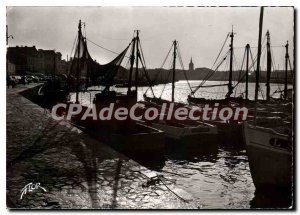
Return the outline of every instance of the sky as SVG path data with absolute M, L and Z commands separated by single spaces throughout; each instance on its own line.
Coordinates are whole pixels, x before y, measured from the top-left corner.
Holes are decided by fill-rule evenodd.
M 241 64 L 245 46 L 248 42 L 253 49 L 253 53 L 257 52 L 259 18 L 260 8 L 256 7 L 7 7 L 7 22 L 9 34 L 15 38 L 9 40 L 9 46 L 24 45 L 31 46 L 35 45 L 39 49 L 54 49 L 62 54 L 65 60 L 70 55 L 77 32 L 79 18 L 85 23 L 86 37 L 97 44 L 113 51 L 120 53 L 130 43 L 135 29 L 139 29 L 141 43 L 146 62 L 147 68 L 160 68 L 174 40 L 178 41 L 185 69 L 187 69 L 192 56 L 195 68 L 204 67 L 211 68 L 223 44 L 227 34 L 233 29 L 235 33 L 234 41 L 235 53 L 237 65 Z M 283 47 L 288 39 L 290 44 L 289 51 L 293 61 L 294 14 L 293 7 L 266 7 L 264 11 L 263 37 L 269 29 L 272 43 L 275 62 L 282 69 L 284 65 L 284 57 L 285 51 Z M 101 64 L 110 62 L 116 55 L 89 43 L 88 48 L 91 56 Z M 229 48 L 229 42 L 223 47 L 226 52 Z M 261 59 L 263 65 L 265 60 Z

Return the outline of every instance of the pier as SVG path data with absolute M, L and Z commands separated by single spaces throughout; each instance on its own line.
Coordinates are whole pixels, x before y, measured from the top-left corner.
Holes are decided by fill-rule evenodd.
M 25 91 L 31 90 L 37 85 L 20 86 L 12 89 L 7 89 L 6 96 L 6 102 L 7 166 L 6 181 L 7 199 L 7 207 L 13 209 L 31 208 L 38 209 L 155 209 L 192 209 L 199 208 L 200 204 L 193 201 L 193 197 L 185 191 L 176 187 L 175 181 L 169 180 L 163 181 L 156 172 L 150 170 L 91 137 L 68 122 L 53 120 L 47 111 L 20 94 Z M 24 187 L 30 183 L 39 184 L 35 189 L 24 191 Z

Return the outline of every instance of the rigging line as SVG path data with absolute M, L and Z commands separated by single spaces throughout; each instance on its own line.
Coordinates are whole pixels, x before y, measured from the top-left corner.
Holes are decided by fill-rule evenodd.
M 159 75 L 161 78 L 162 75 L 162 71 L 160 70 L 165 70 L 163 68 L 159 68 L 156 74 L 155 73 L 154 82 L 158 82 L 156 81 L 159 79 Z M 170 66 L 169 65 L 169 67 L 170 67 Z M 161 79 L 161 80 L 162 80 L 163 79 Z
M 104 36 L 100 34 L 97 34 L 97 37 L 99 37 L 103 39 L 108 40 L 123 41 L 124 41 L 128 40 L 127 41 L 131 39 L 129 38 L 125 38 L 127 39 L 124 38 L 125 39 L 122 38 L 112 38 Z
M 234 51 L 234 55 L 235 67 L 236 71 L 241 67 L 243 66 L 244 60 L 243 58 L 242 64 L 239 64 L 239 63 L 236 57 L 235 53 Z M 245 58 L 245 53 L 244 56 Z
M 169 80 L 172 70 L 173 61 L 171 57 L 170 60 L 168 70 L 169 71 L 167 76 L 167 80 Z M 165 82 L 162 90 L 159 98 L 161 98 L 165 89 L 165 88 L 167 84 L 167 82 Z
M 210 68 L 212 69 L 216 63 L 219 57 L 222 52 L 225 45 L 230 34 L 228 33 L 224 42 L 218 55 L 214 62 L 212 67 Z
M 235 88 L 239 83 L 239 81 L 241 77 L 242 67 L 243 69 L 246 54 L 246 49 L 245 49 L 242 62 L 241 67 L 239 73 L 238 80 L 237 78 L 238 82 L 233 88 Z M 235 91 L 235 95 L 236 97 L 237 88 Z
M 140 49 L 141 57 L 143 61 L 145 68 L 147 68 L 145 59 L 141 45 L 141 44 L 139 41 Z
M 271 53 L 272 66 L 274 71 L 276 70 L 276 66 L 275 59 L 273 51 L 273 49 L 270 49 Z
M 290 58 L 288 58 L 288 63 L 289 61 L 290 70 L 293 77 L 294 75 L 294 71 L 291 64 Z
M 225 63 L 222 76 L 220 81 L 218 82 L 224 84 L 225 86 L 225 83 L 228 87 L 228 83 L 227 82 L 229 81 L 226 81 L 228 76 L 227 77 L 227 72 L 229 69 L 229 61 L 230 61 L 228 57 L 225 62 Z M 219 91 L 223 93 L 224 93 L 225 90 L 224 87 L 219 87 L 218 90 Z M 223 94 L 219 93 L 221 94 L 217 94 L 216 98 L 220 99 L 221 98 L 223 97 Z
M 267 37 L 266 33 L 264 37 L 264 38 L 261 44 L 265 44 L 264 43 Z M 265 45 L 264 47 L 266 47 Z
M 257 54 L 253 59 L 253 55 L 251 49 L 250 50 L 252 60 L 252 64 L 248 67 L 251 69 L 253 68 L 256 69 L 254 67 L 256 63 L 257 59 Z
M 204 80 L 198 85 L 198 87 L 194 88 L 196 89 L 191 92 L 193 94 L 201 88 L 209 78 L 213 76 L 215 72 L 217 72 L 219 68 L 227 58 L 228 55 L 230 51 L 229 49 L 225 56 L 222 60 L 218 65 L 215 70 L 211 72 L 206 75 L 205 79 L 207 78 L 207 80 Z
M 181 69 L 184 69 L 184 66 L 181 59 L 180 51 L 179 46 L 179 42 L 177 42 L 177 49 L 178 55 L 178 59 Z
M 253 69 L 255 64 L 255 59 L 254 61 L 253 55 L 250 47 L 250 53 L 252 65 L 251 63 L 252 66 L 249 67 L 249 71 L 252 71 L 250 70 Z M 252 74 L 254 71 L 254 70 L 251 72 L 250 73 Z
M 70 57 L 73 55 L 73 51 L 78 38 L 78 33 L 76 33 L 76 34 L 73 45 L 71 50 Z
M 86 40 L 98 47 L 99 47 L 105 50 L 114 54 L 118 55 L 121 54 L 114 51 L 111 50 L 99 45 L 92 41 L 87 38 L 86 39 Z M 130 58 L 129 57 L 125 55 L 124 57 Z M 129 45 L 133 42 L 131 40 L 131 43 Z
M 218 65 L 215 70 L 214 70 L 209 73 L 207 73 L 207 74 L 204 78 L 200 84 L 198 89 L 205 84 L 205 83 L 209 78 L 213 76 L 216 71 L 217 71 L 220 66 L 226 59 L 230 51 L 229 49 L 228 51 L 222 60 Z
M 174 44 L 172 42 L 172 45 L 165 58 L 160 68 L 163 68 L 164 65 L 172 49 Z
M 253 57 L 251 49 L 252 47 L 250 49 L 250 52 L 252 60 L 252 64 L 250 65 L 249 70 L 253 68 L 251 67 L 254 67 L 257 60 L 257 54 L 254 59 L 253 61 Z M 263 52 L 266 47 L 267 46 L 263 46 L 263 50 L 262 48 L 261 53 Z M 266 38 L 266 34 L 265 36 L 261 44 L 263 44 Z
M 152 39 L 161 35 L 165 34 L 166 33 L 162 33 L 158 34 L 154 34 L 151 36 L 144 38 L 143 37 L 143 41 L 147 41 L 152 40 Z
M 272 63 L 273 71 L 275 72 L 276 70 L 276 66 L 275 59 L 273 51 L 273 49 L 269 50 L 271 51 L 271 55 Z M 277 89 L 280 90 L 281 90 L 279 83 L 278 79 L 279 81 L 278 73 L 275 73 L 276 74 L 275 77 L 277 84 Z M 274 91 L 273 94 L 270 96 L 274 95 Z
M 230 59 L 228 57 L 225 62 L 224 68 L 223 72 L 224 70 L 222 80 L 220 82 L 224 84 L 227 82 L 228 82 L 227 77 L 228 77 L 228 73 L 227 73 L 229 70 Z
M 181 63 L 182 68 L 184 73 L 184 75 L 186 79 L 191 92 L 192 92 L 192 89 L 187 76 L 185 71 L 182 59 L 181 54 L 180 47 L 179 46 L 179 42 L 178 44 L 178 52 L 179 60 Z
M 234 61 L 233 67 L 233 71 L 238 71 L 239 66 L 236 59 L 235 52 L 233 52 L 233 63 Z M 235 76 L 232 78 L 237 78 Z
M 130 59 L 128 59 L 125 65 L 125 68 L 128 69 L 129 69 Z
M 246 48 L 245 50 L 242 62 L 241 66 L 240 71 L 242 71 L 244 64 L 244 63 L 246 56 Z M 240 76 L 239 75 L 239 77 L 240 77 Z
M 280 81 L 279 74 L 280 73 L 276 72 L 276 76 L 275 76 L 277 84 L 277 90 L 276 90 L 272 93 L 272 97 L 275 93 L 281 92 L 279 91 L 283 91 L 281 90 Z M 284 56 L 284 49 L 282 49 L 282 53 Z M 284 57 L 283 60 L 284 62 Z M 275 67 L 276 69 L 276 64 Z M 278 69 L 279 71 L 279 68 Z
M 173 42 L 171 46 L 171 47 L 166 56 L 160 68 L 161 69 L 162 69 L 169 56 L 170 53 L 174 45 Z M 159 76 L 160 75 L 162 71 L 158 70 L 158 71 L 154 78 L 154 82 L 156 82 L 158 80 Z M 166 83 L 165 82 L 163 90 L 160 97 L 161 97 L 165 87 Z M 169 79 L 170 71 L 169 72 L 167 77 L 167 81 Z M 170 65 L 172 63 L 171 61 Z M 170 69 L 170 66 L 169 67 Z
M 153 91 L 151 79 L 149 77 L 144 64 L 143 65 L 143 61 L 141 59 L 140 55 L 136 56 L 140 59 L 142 66 L 144 72 L 147 80 L 150 86 L 150 89 L 153 95 L 154 98 L 155 96 L 154 91 Z
M 84 27 L 83 30 L 84 28 L 84 36 L 86 39 L 86 26 L 85 22 L 83 23 Z
M 254 62 L 252 59 L 252 63 L 250 67 L 249 66 L 249 70 L 253 67 L 254 67 L 257 60 L 257 54 L 254 59 Z M 261 53 L 263 53 L 266 47 L 265 45 L 261 51 Z M 251 49 L 250 48 L 251 57 L 252 55 Z
M 167 79 L 168 81 L 170 76 L 172 69 L 171 71 L 172 63 L 172 59 L 170 59 L 169 68 L 168 77 L 167 75 Z M 159 97 L 160 99 L 162 96 L 164 91 L 167 84 L 168 83 L 164 83 L 164 84 L 163 88 Z
M 223 86 L 227 86 L 229 84 L 211 84 L 213 85 L 208 85 L 202 86 L 202 88 L 206 88 L 215 87 Z
M 161 69 L 162 69 L 166 61 L 167 60 L 172 49 L 174 44 L 172 43 L 171 47 L 168 53 L 167 54 L 167 55 L 164 60 L 160 68 Z M 156 82 L 158 78 L 161 73 L 161 72 L 159 69 L 158 71 L 154 78 L 154 84 Z
M 139 40 L 138 40 L 138 44 L 140 49 L 139 53 L 141 56 L 140 60 L 144 62 L 145 69 L 146 67 L 147 69 L 146 62 L 144 57 L 143 50 L 141 45 L 141 41 Z
M 184 202 L 188 202 L 190 201 L 183 198 L 170 189 L 167 185 L 161 178 L 160 176 L 159 179 L 165 187 L 179 199 Z
M 240 82 L 241 84 L 241 82 L 244 78 L 246 76 L 246 72 L 240 79 L 239 78 L 236 84 L 233 88 L 235 88 Z
M 139 43 L 138 43 L 140 47 L 140 55 L 137 57 L 139 57 L 141 62 L 145 69 L 144 70 L 144 74 L 145 72 L 146 79 L 148 82 L 150 86 L 149 88 L 151 89 L 153 96 L 154 97 L 155 97 L 154 92 L 152 88 L 152 86 L 153 84 L 149 82 L 151 81 L 149 75 L 149 74 L 146 69 L 147 67 L 146 68 L 146 63 L 143 51 L 140 40 L 139 39 Z M 147 80 L 148 79 L 150 80 Z
M 216 69 L 209 74 L 209 73 L 207 74 L 205 78 L 202 82 L 200 87 L 199 88 L 204 84 L 205 84 L 205 83 L 209 78 L 213 76 L 215 72 L 217 72 L 219 68 L 227 58 L 230 52 L 230 50 L 228 50 L 221 62 L 217 65 Z
M 236 46 L 233 48 L 237 49 L 241 49 L 246 47 L 240 46 Z M 276 48 L 281 48 L 286 46 L 271 46 L 269 47 Z M 253 48 L 257 49 L 259 47 L 250 46 Z
M 223 64 L 223 62 L 227 59 L 228 53 L 227 56 L 224 57 L 221 62 L 220 62 L 215 70 L 207 74 L 205 78 L 207 79 L 207 80 L 203 80 L 200 84 L 192 93 L 194 93 L 204 85 L 209 78 L 211 78 L 215 73 L 216 72 L 217 72 L 219 67 Z
M 264 53 L 263 51 L 263 55 L 261 65 L 263 65 L 265 64 L 266 59 L 267 49 Z M 262 68 L 261 71 L 263 70 Z M 263 66 L 261 66 L 261 67 L 262 67 Z
M 139 52 L 141 56 L 138 56 L 138 59 L 139 57 L 141 62 L 143 66 L 144 65 L 145 70 L 144 70 L 146 78 L 147 80 L 147 77 L 150 81 L 150 78 L 148 72 L 146 70 L 147 66 L 146 68 L 146 63 L 143 51 L 140 40 L 139 39 L 139 43 L 138 43 L 140 48 L 140 52 Z M 155 97 L 151 84 L 150 87 L 148 89 L 150 88 L 152 92 L 154 97 Z M 148 79 L 147 81 L 149 82 Z

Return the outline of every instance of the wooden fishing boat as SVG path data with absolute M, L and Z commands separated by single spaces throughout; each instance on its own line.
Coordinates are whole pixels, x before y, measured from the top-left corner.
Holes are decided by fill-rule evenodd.
M 116 109 L 122 107 L 128 110 L 137 102 L 137 80 L 136 78 L 135 90 L 131 90 L 134 59 L 136 59 L 136 77 L 138 77 L 138 61 L 142 59 L 135 57 L 135 48 L 139 54 L 139 37 L 138 32 L 129 45 L 114 59 L 110 63 L 103 65 L 99 65 L 93 66 L 94 62 L 89 53 L 87 48 L 86 37 L 83 37 L 81 30 L 81 22 L 79 20 L 77 45 L 71 67 L 69 76 L 76 77 L 75 90 L 76 88 L 76 99 L 75 103 L 79 104 L 80 83 L 79 80 L 81 76 L 86 76 L 85 90 L 88 90 L 87 87 L 101 85 L 104 89 L 95 94 L 92 105 L 96 108 L 97 117 L 96 121 L 92 116 L 81 118 L 89 107 L 82 104 L 82 111 L 78 114 L 72 117 L 73 121 L 89 130 L 91 134 L 119 151 L 129 156 L 148 156 L 149 159 L 159 156 L 163 156 L 165 143 L 165 137 L 164 132 L 146 125 L 140 123 L 130 119 L 120 120 L 114 118 Z M 114 79 L 120 67 L 122 60 L 131 46 L 130 71 L 127 89 L 127 93 L 119 93 L 110 89 L 114 84 Z M 110 108 L 111 103 L 115 104 L 112 110 L 112 118 L 105 120 L 100 119 L 98 114 L 102 108 Z M 67 109 L 69 108 L 69 102 Z
M 134 127 L 128 128 L 124 128 L 110 135 L 107 142 L 112 145 L 128 154 L 132 154 L 141 153 L 144 155 L 148 153 L 153 155 L 153 153 L 158 152 L 164 153 L 164 141 L 165 135 L 163 131 L 154 128 L 137 122 L 138 123 L 134 123 Z
M 284 125 L 271 128 L 266 127 L 267 125 L 263 127 L 258 125 L 257 116 L 259 114 L 256 104 L 254 113 L 253 126 L 245 122 L 243 127 L 244 131 L 244 135 L 251 173 L 254 184 L 257 190 L 280 189 L 291 191 L 292 189 L 293 167 L 293 140 L 292 127 L 288 127 Z M 260 67 L 261 45 L 261 38 L 263 23 L 263 14 L 264 8 L 261 7 L 259 27 L 258 52 L 256 73 L 255 102 L 257 102 L 258 94 L 259 75 Z
M 245 122 L 244 127 L 244 135 L 252 178 L 255 186 L 257 189 L 280 188 L 291 189 L 292 183 L 293 170 L 292 141 L 292 137 L 288 134 L 283 134 L 275 131 L 275 130 L 268 128 L 256 126 L 252 126 Z
M 165 120 L 161 119 L 152 121 L 150 120 L 144 119 L 143 123 L 152 127 L 156 128 L 165 132 L 166 137 L 169 141 L 170 145 L 184 145 L 184 147 L 189 148 L 200 150 L 200 151 L 206 148 L 215 147 L 217 146 L 217 130 L 216 126 L 200 121 L 194 121 L 189 119 L 185 120 L 178 120 L 173 117 L 171 119 Z M 176 39 L 173 43 L 174 51 L 173 55 L 173 59 L 172 90 L 172 96 L 171 101 L 155 97 L 153 92 L 153 97 L 149 97 L 144 94 L 144 102 L 140 102 L 145 106 L 139 110 L 142 111 L 146 111 L 147 108 L 151 107 L 155 107 L 160 110 L 162 109 L 162 105 L 164 104 L 168 105 L 172 104 L 174 107 L 174 109 L 182 107 L 190 108 L 185 104 L 179 103 L 174 101 L 175 81 L 175 70 L 177 51 L 177 43 Z M 170 111 L 166 106 L 166 112 Z M 180 57 L 180 54 L 177 55 Z
M 285 46 L 286 51 L 285 58 L 285 75 L 284 90 L 280 90 L 280 86 L 271 96 L 271 87 L 270 85 L 271 81 L 272 67 L 274 64 L 272 56 L 270 37 L 269 29 L 266 34 L 266 54 L 267 58 L 266 79 L 266 99 L 258 99 L 258 97 L 256 101 L 248 99 L 248 88 L 249 70 L 254 64 L 253 59 L 250 65 L 249 57 L 251 52 L 249 43 L 245 48 L 244 59 L 246 55 L 246 66 L 244 75 L 240 77 L 234 86 L 232 82 L 233 76 L 233 44 L 234 32 L 232 31 L 229 35 L 231 39 L 230 47 L 229 51 L 230 59 L 228 83 L 223 84 L 205 85 L 204 86 L 205 82 L 214 74 L 208 74 L 207 80 L 203 80 L 188 96 L 187 101 L 191 104 L 213 104 L 217 103 L 221 105 L 227 105 L 229 106 L 235 103 L 236 104 L 243 105 L 248 107 L 252 107 L 255 103 L 266 104 L 270 103 L 275 104 L 292 101 L 293 95 L 293 89 L 288 89 L 288 74 L 288 65 L 293 76 L 294 75 L 292 67 L 290 61 L 288 50 L 289 45 L 288 42 Z M 228 86 L 228 91 L 224 99 L 208 99 L 199 97 L 195 97 L 195 93 L 201 88 L 206 88 L 219 87 L 222 86 Z M 242 81 L 245 81 L 245 92 L 237 97 L 232 97 L 233 91 Z M 225 56 L 217 66 L 214 72 L 217 71 L 224 61 L 228 55 Z M 279 93 L 281 97 L 277 98 L 272 96 Z M 223 47 L 218 56 L 219 57 L 221 52 L 222 52 Z M 224 44 L 226 43 L 227 39 L 226 39 Z

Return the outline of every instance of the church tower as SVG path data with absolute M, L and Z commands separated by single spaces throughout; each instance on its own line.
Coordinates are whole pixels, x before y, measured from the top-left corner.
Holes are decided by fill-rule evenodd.
M 189 71 L 194 71 L 194 65 L 192 61 L 192 57 L 191 60 L 189 64 Z

